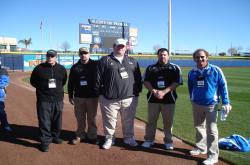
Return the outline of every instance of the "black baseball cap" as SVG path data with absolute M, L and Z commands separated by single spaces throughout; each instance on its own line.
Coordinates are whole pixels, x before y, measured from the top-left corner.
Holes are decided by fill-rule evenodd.
M 52 57 L 57 56 L 57 52 L 55 50 L 51 49 L 49 51 L 48 49 L 46 56 L 54 56 Z

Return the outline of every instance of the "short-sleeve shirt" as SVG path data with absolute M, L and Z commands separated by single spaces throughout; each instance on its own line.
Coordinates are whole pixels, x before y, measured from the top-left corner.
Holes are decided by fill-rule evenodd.
M 148 66 L 145 72 L 144 82 L 150 82 L 152 87 L 155 89 L 161 90 L 165 89 L 171 85 L 173 83 L 177 83 L 181 85 L 183 84 L 183 82 L 181 74 L 181 70 L 179 66 L 173 63 L 161 64 L 157 62 L 158 63 Z M 166 94 L 163 99 L 159 99 L 155 97 L 154 96 L 150 91 L 148 91 L 147 96 L 148 102 L 151 103 L 158 103 L 169 104 L 173 104 L 176 102 L 177 96 L 176 90 L 175 90 Z

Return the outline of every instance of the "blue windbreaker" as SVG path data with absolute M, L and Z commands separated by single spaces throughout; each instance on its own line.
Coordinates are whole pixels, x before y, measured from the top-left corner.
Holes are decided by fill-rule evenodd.
M 5 88 L 8 86 L 10 79 L 9 81 L 9 77 L 7 72 L 3 67 L 2 69 L 0 65 L 0 101 L 3 102 L 4 102 L 4 101 L 6 97 L 6 92 Z
M 222 100 L 222 104 L 229 104 L 229 100 L 227 84 L 225 77 L 221 69 L 215 65 L 209 64 L 206 68 L 200 69 L 196 67 L 191 70 L 188 75 L 188 87 L 191 101 L 199 105 L 212 105 L 216 104 L 220 102 L 220 95 Z M 202 77 L 202 83 L 198 83 L 200 77 Z

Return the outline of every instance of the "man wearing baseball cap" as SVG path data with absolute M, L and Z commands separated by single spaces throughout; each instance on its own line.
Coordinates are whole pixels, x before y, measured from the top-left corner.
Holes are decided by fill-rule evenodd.
M 105 149 L 110 149 L 113 144 L 114 146 L 115 132 L 117 118 L 119 111 L 121 117 L 123 136 L 123 142 L 127 145 L 134 147 L 138 145 L 134 137 L 134 122 L 135 110 L 138 102 L 137 98 L 142 89 L 142 81 L 139 65 L 136 60 L 129 56 L 125 55 L 127 49 L 126 45 L 127 41 L 124 39 L 120 38 L 115 41 L 114 46 L 114 52 L 107 56 L 103 56 L 98 63 L 96 80 L 95 89 L 99 97 L 99 101 L 102 114 L 104 131 L 105 137 L 105 142 L 102 147 Z
M 65 67 L 61 65 L 56 62 L 57 52 L 54 50 L 48 50 L 46 54 L 46 62 L 42 63 L 35 67 L 31 75 L 30 82 L 32 86 L 36 88 L 37 106 L 37 113 L 39 124 L 40 135 L 41 145 L 40 150 L 43 152 L 49 152 L 49 146 L 51 142 L 58 144 L 62 144 L 62 139 L 60 139 L 60 135 L 62 126 L 62 118 L 64 91 L 63 87 L 66 83 L 67 77 L 67 73 Z
M 94 91 L 94 83 L 95 75 L 96 71 L 97 61 L 90 59 L 90 54 L 88 48 L 83 47 L 79 49 L 79 54 L 80 60 L 75 64 L 71 67 L 69 76 L 68 87 L 69 100 L 72 105 L 74 105 L 74 111 L 77 122 L 77 126 L 76 135 L 75 139 L 72 140 L 71 144 L 77 144 L 86 139 L 87 138 L 90 143 L 94 143 L 98 144 L 97 136 L 96 115 L 97 114 L 98 98 Z M 85 130 L 87 125 L 88 127 L 85 133 Z

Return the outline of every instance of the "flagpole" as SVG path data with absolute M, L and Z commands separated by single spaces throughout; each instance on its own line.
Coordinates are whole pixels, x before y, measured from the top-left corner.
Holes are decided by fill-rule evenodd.
M 42 20 L 40 24 L 41 38 L 41 50 L 43 53 L 43 22 Z
M 171 48 L 171 0 L 168 0 L 168 46 L 169 54 L 170 56 L 172 51 Z

